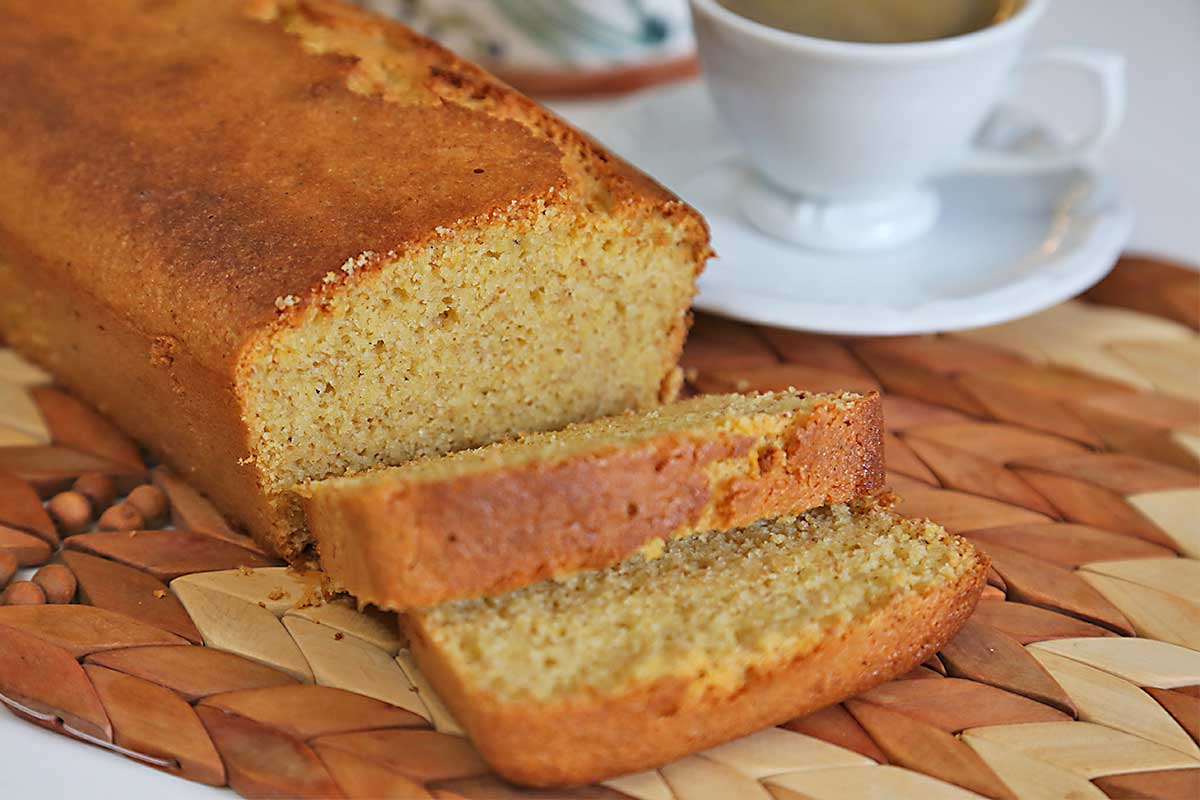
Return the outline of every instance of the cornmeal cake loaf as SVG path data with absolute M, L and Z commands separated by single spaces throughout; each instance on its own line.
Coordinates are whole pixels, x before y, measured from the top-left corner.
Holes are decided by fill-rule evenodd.
M 798 513 L 817 506 L 848 501 L 879 490 L 883 482 L 881 411 L 878 394 L 807 395 L 793 391 L 779 394 L 704 396 L 639 414 L 632 413 L 396 467 L 312 483 L 298 490 L 326 574 L 360 600 L 395 610 L 432 605 L 451 599 L 496 594 L 575 571 L 608 567 L 644 547 L 654 550 L 666 539 L 711 530 L 738 527 L 764 517 Z
M 986 580 L 986 561 L 965 541 L 928 522 L 902 519 L 883 508 L 866 504 L 855 507 L 837 505 L 724 532 L 714 532 L 671 541 L 658 559 L 636 557 L 610 569 L 542 583 L 495 598 L 456 601 L 405 616 L 405 627 L 419 665 L 493 769 L 513 782 L 542 786 L 570 785 L 649 768 L 836 702 L 913 668 L 948 641 L 970 614 Z
M 660 186 L 488 75 L 407 29 L 328 0 L 0 1 L 0 335 L 109 415 L 191 479 L 265 543 L 295 558 L 309 543 L 283 492 L 301 481 L 463 448 L 633 408 L 646 409 L 674 395 L 694 280 L 709 252 L 703 220 Z

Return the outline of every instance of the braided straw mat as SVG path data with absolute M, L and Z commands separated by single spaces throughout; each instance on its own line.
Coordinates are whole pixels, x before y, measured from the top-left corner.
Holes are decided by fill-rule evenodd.
M 823 337 L 699 317 L 684 357 L 690 391 L 882 389 L 885 394 L 888 471 L 906 514 L 929 517 L 975 541 L 995 562 L 984 599 L 964 630 L 938 656 L 899 679 L 838 705 L 665 766 L 584 789 L 530 793 L 493 778 L 397 641 L 393 619 L 339 602 L 320 604 L 316 576 L 290 573 L 230 527 L 200 495 L 161 467 L 149 472 L 121 433 L 9 351 L 0 350 L 0 545 L 28 567 L 56 559 L 73 571 L 79 586 L 73 604 L 0 606 L 0 700 L 18 716 L 188 779 L 230 788 L 248 797 L 635 798 L 642 800 L 767 800 L 885 798 L 1199 798 L 1200 787 L 1200 278 L 1178 266 L 1129 257 L 1089 295 L 1018 322 L 946 336 L 864 339 Z M 153 531 L 88 532 L 62 539 L 40 504 L 91 470 L 109 473 L 125 491 L 149 478 L 169 499 L 172 526 Z

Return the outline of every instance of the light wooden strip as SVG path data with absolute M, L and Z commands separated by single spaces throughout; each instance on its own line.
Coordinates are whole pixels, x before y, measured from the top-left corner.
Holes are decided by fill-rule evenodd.
M 415 689 L 427 712 L 426 716 L 433 724 L 436 730 L 442 733 L 459 736 L 466 736 L 465 732 L 420 670 L 408 649 L 401 649 L 396 656 L 396 662 Z
M 1087 778 L 1132 772 L 1142 772 L 1200 766 L 1200 759 L 1127 733 L 1089 722 L 1054 722 L 982 727 L 964 731 L 964 737 L 975 736 L 1016 750 L 1032 758 L 1047 762 Z
M 171 585 L 183 584 L 192 585 L 219 592 L 259 606 L 278 616 L 298 605 L 315 598 L 320 601 L 319 573 L 312 572 L 301 575 L 285 567 L 269 567 L 252 569 L 235 569 L 191 574 L 175 580 Z
M 1123 679 L 1081 663 L 1047 651 L 1031 650 L 1033 654 L 1067 692 L 1075 703 L 1080 719 L 1113 728 L 1165 746 L 1200 759 L 1200 750 L 1183 729 L 1160 705 L 1141 689 Z
M 674 795 L 662 776 L 658 771 L 651 770 L 622 776 L 603 782 L 603 785 L 614 789 L 638 800 L 675 800 Z
M 1193 432 L 1182 430 L 1173 432 L 1172 436 L 1174 440 L 1194 454 L 1200 459 L 1200 436 Z
M 274 614 L 258 605 L 180 577 L 171 583 L 171 588 L 184 606 L 208 646 L 227 651 L 281 670 L 304 682 L 313 683 L 313 674 L 305 658 L 291 637 Z
M 1096 347 L 1123 341 L 1188 341 L 1196 335 L 1185 326 L 1151 315 L 1076 301 L 1069 301 L 1029 317 L 1003 324 L 953 333 L 953 337 L 981 343 L 1019 354 L 1032 361 L 1044 363 L 1051 358 L 1049 351 L 1057 343 L 1069 342 L 1077 347 L 1091 346 Z
M 1193 336 L 1190 340 L 1148 342 L 1140 341 L 1117 342 L 1108 347 L 1119 358 L 1147 379 L 1160 391 L 1188 398 L 1200 396 L 1200 337 Z
M 1200 601 L 1200 560 L 1185 558 L 1164 558 L 1160 559 L 1135 559 L 1116 561 L 1093 562 L 1081 565 L 1080 570 L 1107 575 L 1176 595 L 1188 601 Z
M 1046 363 L 1046 357 L 1041 344 L 1044 337 L 1038 329 L 1019 325 L 1014 323 L 1005 323 L 998 325 L 953 332 L 948 336 L 985 345 L 1018 355 L 1035 363 Z
M 1126 679 L 1137 685 L 1159 688 L 1171 688 L 1200 684 L 1200 653 L 1177 645 L 1143 638 L 1080 638 L 1043 641 L 1028 645 L 1028 649 L 1052 652 L 1094 667 Z
M 919 798 L 923 800 L 980 800 L 981 795 L 910 770 L 889 766 L 869 767 L 844 767 L 789 773 L 769 777 L 764 781 L 778 800 L 795 800 L 799 798 L 815 800 L 870 800 Z
M 340 599 L 316 605 L 289 609 L 284 616 L 295 616 L 330 627 L 330 628 L 361 639 L 394 655 L 400 650 L 400 643 L 396 619 L 393 615 L 370 608 L 360 612 L 352 600 L 346 599 Z
M 19 384 L 0 381 L 0 425 L 13 429 L 35 439 L 35 444 L 48 444 L 51 440 L 50 432 L 41 414 L 26 387 Z
M 701 753 L 705 757 L 726 765 L 754 778 L 808 769 L 848 766 L 874 766 L 874 761 L 855 752 L 806 735 L 781 728 L 769 728 L 759 732 L 716 747 Z
M 11 349 L 0 348 L 0 381 L 30 386 L 50 383 L 52 379 L 51 375 L 32 363 L 26 360 Z
M 661 774 L 678 800 L 770 800 L 771 796 L 759 782 L 723 764 L 698 756 L 687 756 L 661 768 Z
M 1086 778 L 1046 762 L 1029 757 L 1016 750 L 987 739 L 972 735 L 965 735 L 961 738 L 979 755 L 1021 800 L 1107 800 L 1107 796 Z
M 1046 358 L 1052 365 L 1082 372 L 1127 386 L 1141 391 L 1152 391 L 1156 388 L 1152 382 L 1142 374 L 1114 355 L 1100 343 L 1074 341 L 1069 339 L 1047 340 L 1043 346 Z
M 1186 600 L 1178 596 L 1102 574 L 1080 571 L 1079 576 L 1102 594 L 1126 616 L 1139 636 L 1180 645 L 1195 650 L 1200 650 L 1200 603 Z
M 1146 314 L 1076 302 L 1069 302 L 1024 319 L 996 326 L 953 334 L 957 337 L 986 344 L 1019 354 L 1030 360 L 1080 371 L 1136 389 L 1169 391 L 1186 396 L 1194 395 L 1197 382 L 1195 369 L 1188 374 L 1187 365 L 1196 346 L 1197 336 L 1184 326 Z M 1144 363 L 1134 363 L 1143 350 L 1146 357 Z
M 364 641 L 298 617 L 284 617 L 282 623 L 310 664 L 316 683 L 358 693 L 411 711 L 426 719 L 430 716 L 413 685 L 388 653 Z
M 0 423 L 0 447 L 22 447 L 43 444 L 45 442 L 37 437 Z
M 1200 489 L 1188 488 L 1151 492 L 1134 495 L 1126 498 L 1131 504 L 1166 532 L 1184 554 L 1193 558 L 1200 558 Z
M 1190 340 L 1196 335 L 1189 327 L 1154 315 L 1110 306 L 1105 306 L 1072 299 L 1026 319 L 1013 323 L 1018 325 L 1035 321 L 1039 323 L 1042 331 L 1057 337 L 1097 343 L 1105 343 L 1125 341 L 1155 341 Z

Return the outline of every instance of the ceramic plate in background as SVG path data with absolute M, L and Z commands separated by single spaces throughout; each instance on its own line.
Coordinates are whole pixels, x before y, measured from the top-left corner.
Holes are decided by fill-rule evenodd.
M 564 104 L 557 110 L 690 202 L 709 220 L 717 256 L 701 276 L 696 308 L 752 322 L 827 333 L 867 335 L 900 335 L 978 327 L 1025 316 L 1070 298 L 1095 283 L 1111 269 L 1132 231 L 1132 211 L 1121 199 L 1111 178 L 1096 167 L 1022 176 L 952 175 L 937 181 L 943 212 L 934 229 L 920 240 L 894 250 L 865 254 L 836 254 L 798 248 L 761 232 L 745 220 L 737 195 L 750 169 L 722 128 L 702 84 L 697 82 L 647 91 L 617 102 Z M 988 127 L 990 146 L 1033 148 L 1044 145 L 1048 137 L 1020 119 L 1001 113 Z

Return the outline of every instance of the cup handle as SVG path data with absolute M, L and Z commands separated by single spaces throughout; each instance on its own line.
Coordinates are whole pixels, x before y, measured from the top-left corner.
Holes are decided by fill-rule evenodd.
M 968 171 L 1002 173 L 1061 170 L 1078 164 L 1088 159 L 1117 131 L 1124 116 L 1126 104 L 1125 59 L 1122 55 L 1109 51 L 1075 47 L 1061 47 L 1038 52 L 1025 56 L 1016 68 L 1026 70 L 1046 66 L 1062 66 L 1074 68 L 1090 75 L 1098 91 L 1100 103 L 1100 117 L 1093 130 L 1065 148 L 1050 153 L 1019 153 L 974 146 L 957 168 Z

